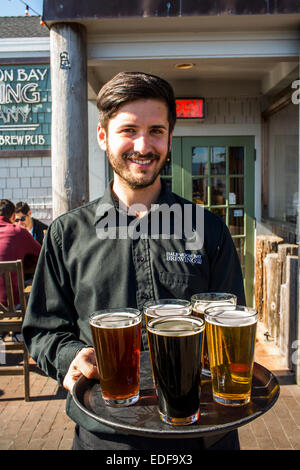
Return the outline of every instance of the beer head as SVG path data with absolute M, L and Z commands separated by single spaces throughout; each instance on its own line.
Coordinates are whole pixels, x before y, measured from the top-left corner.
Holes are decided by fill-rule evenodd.
M 155 301 L 149 301 L 145 303 L 144 308 L 144 313 L 147 318 L 153 318 L 158 316 L 191 315 L 191 304 L 188 300 L 176 299 L 159 299 Z
M 117 309 L 101 310 L 96 312 L 91 315 L 89 320 L 91 326 L 98 328 L 123 328 L 127 327 L 132 326 L 141 322 L 141 312 L 136 309 L 123 308 L 125 309 Z
M 210 292 L 203 292 L 205 293 L 194 294 L 191 298 L 191 300 L 192 306 L 200 304 L 203 305 L 218 304 L 220 303 L 236 305 L 237 301 L 237 298 L 235 294 L 226 293 Z
M 185 336 L 196 334 L 204 330 L 204 322 L 202 319 L 190 316 L 173 316 L 169 317 L 157 317 L 152 319 L 148 321 L 147 326 L 148 331 L 159 335 L 176 337 Z
M 206 309 L 210 307 L 222 305 L 236 305 L 237 301 L 236 295 L 227 293 L 206 292 L 204 293 L 195 294 L 191 297 L 191 301 L 193 312 L 203 314 Z
M 223 307 L 212 307 L 205 310 L 204 314 L 206 322 L 213 324 L 217 326 L 228 327 L 236 327 L 249 326 L 257 322 L 257 311 L 253 308 L 241 306 L 237 306 L 231 309 L 227 307 L 228 308 L 224 308 Z

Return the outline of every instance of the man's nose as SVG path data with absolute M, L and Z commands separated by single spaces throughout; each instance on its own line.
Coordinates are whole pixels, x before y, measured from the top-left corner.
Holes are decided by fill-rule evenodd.
M 151 151 L 151 148 L 147 136 L 143 135 L 141 135 L 136 138 L 134 142 L 134 150 L 142 154 L 146 154 L 147 152 Z

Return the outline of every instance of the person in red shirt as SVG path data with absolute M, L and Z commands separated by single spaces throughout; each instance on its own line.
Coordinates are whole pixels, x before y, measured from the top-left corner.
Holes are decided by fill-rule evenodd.
M 36 241 L 26 229 L 14 224 L 15 214 L 15 204 L 5 198 L 0 201 L 0 261 L 14 261 L 20 259 L 24 262 L 25 257 L 29 255 L 36 263 L 42 246 Z M 0 276 L 0 302 L 5 305 L 7 305 L 7 303 L 4 276 Z M 12 283 L 13 287 L 15 304 L 19 304 L 19 298 L 16 275 L 12 275 Z

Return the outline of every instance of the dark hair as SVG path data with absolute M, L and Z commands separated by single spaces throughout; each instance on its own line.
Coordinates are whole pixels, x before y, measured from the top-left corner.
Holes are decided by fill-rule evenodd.
M 25 202 L 24 202 L 21 201 L 16 204 L 16 208 L 15 211 L 16 213 L 21 212 L 26 215 L 27 215 L 30 210 L 30 209 L 29 205 Z
M 15 212 L 15 207 L 14 203 L 9 200 L 5 199 L 1 199 L 0 204 L 0 216 L 6 217 L 7 218 L 11 218 L 12 216 Z
M 139 72 L 120 72 L 101 88 L 97 98 L 97 106 L 99 110 L 99 119 L 102 126 L 107 130 L 108 122 L 118 110 L 121 105 L 141 99 L 156 99 L 165 103 L 168 110 L 169 132 L 173 130 L 176 120 L 176 106 L 174 93 L 170 84 L 165 80 L 157 76 Z

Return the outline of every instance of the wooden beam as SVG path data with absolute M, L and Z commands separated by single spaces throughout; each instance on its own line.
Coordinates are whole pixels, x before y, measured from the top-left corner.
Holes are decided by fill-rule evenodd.
M 52 135 L 51 143 L 52 163 L 53 217 L 56 217 L 89 201 L 88 174 L 88 123 L 87 100 L 87 69 L 86 30 L 82 25 L 71 23 L 59 23 L 52 26 L 50 32 L 51 74 L 52 100 Z

